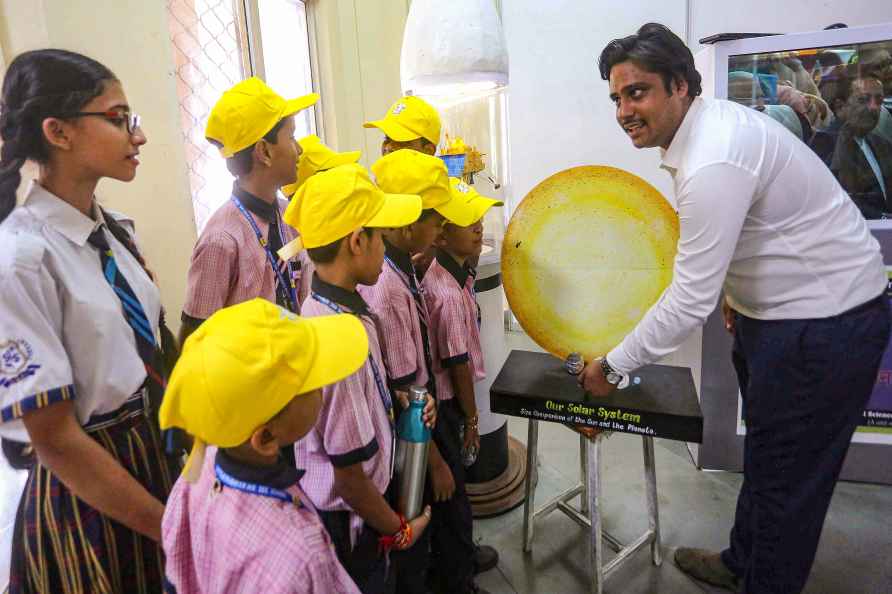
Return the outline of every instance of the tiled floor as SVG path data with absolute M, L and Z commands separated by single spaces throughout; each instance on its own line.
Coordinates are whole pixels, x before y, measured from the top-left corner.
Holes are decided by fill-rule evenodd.
M 662 567 L 652 566 L 647 548 L 637 553 L 606 580 L 605 593 L 652 594 L 657 593 L 678 594 L 722 591 L 691 580 L 675 567 L 671 557 L 676 546 L 694 546 L 717 549 L 726 544 L 741 478 L 738 474 L 697 471 L 683 444 L 656 440 L 656 463 L 664 559 Z M 892 487 L 841 482 L 837 488 L 824 529 L 816 563 L 805 591 L 809 594 L 889 594 L 892 590 Z M 588 545 L 585 531 L 559 512 L 537 521 L 532 553 L 522 552 L 522 506 L 501 517 L 478 521 L 475 525 L 475 538 L 497 548 L 502 556 L 499 568 L 480 577 L 479 584 L 494 594 L 571 594 L 588 592 Z M 602 464 L 604 529 L 626 543 L 646 529 L 641 438 L 615 433 L 604 442 Z M 541 503 L 578 481 L 578 436 L 559 424 L 539 423 L 539 481 L 536 498 Z M 509 433 L 525 442 L 527 421 L 513 418 L 509 420 Z

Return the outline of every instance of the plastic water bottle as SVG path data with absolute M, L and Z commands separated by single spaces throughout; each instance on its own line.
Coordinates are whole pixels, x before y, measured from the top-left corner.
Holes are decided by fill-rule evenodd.
M 399 488 L 398 501 L 398 510 L 409 520 L 416 518 L 421 512 L 426 475 L 429 443 L 431 439 L 430 429 L 424 424 L 423 413 L 428 394 L 424 387 L 412 386 L 409 391 L 409 407 L 401 414 L 397 427 L 397 462 L 396 471 Z

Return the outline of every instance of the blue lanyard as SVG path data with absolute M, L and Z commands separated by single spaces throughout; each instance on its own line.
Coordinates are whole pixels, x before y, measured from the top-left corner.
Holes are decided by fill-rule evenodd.
M 246 482 L 235 478 L 228 474 L 217 464 L 215 464 L 215 473 L 218 480 L 225 486 L 247 493 L 277 499 L 284 502 L 295 504 L 301 507 L 302 505 L 300 501 L 295 502 L 293 495 L 285 491 L 259 484 Z
M 261 246 L 265 251 L 267 258 L 280 286 L 286 291 L 286 296 L 289 302 L 286 306 L 294 312 L 297 305 L 297 300 L 293 269 L 290 260 L 286 263 L 289 271 L 287 283 L 277 263 L 277 258 L 272 254 L 267 241 L 263 236 L 253 217 L 245 208 L 237 197 L 233 195 L 231 199 L 235 205 L 250 224 Z M 279 220 L 280 216 L 277 216 L 276 223 L 278 227 L 280 239 L 284 242 L 284 235 Z M 278 215 L 278 207 L 276 206 L 276 211 Z
M 381 373 L 370 349 L 368 360 L 373 373 L 379 396 L 385 409 L 390 424 L 391 434 L 391 446 L 390 477 L 393 477 L 395 465 L 396 444 L 395 419 L 392 398 L 382 379 Z M 325 297 L 320 295 L 312 290 L 311 297 L 318 302 L 326 306 L 337 314 L 344 313 L 344 310 L 336 303 Z
M 414 287 L 411 279 L 407 282 L 404 277 L 405 273 L 385 254 L 385 261 L 389 266 L 395 272 L 402 282 L 409 290 L 416 302 L 416 307 L 422 331 L 422 345 L 429 378 L 433 379 L 432 356 L 430 350 L 430 340 L 427 334 L 429 326 L 429 313 L 424 300 L 424 290 L 422 285 L 418 281 L 415 275 L 415 283 Z
M 380 371 L 376 362 L 370 351 L 368 359 L 373 373 L 379 395 L 392 427 L 394 423 L 394 415 L 392 398 L 383 381 Z M 314 300 L 325 305 L 336 313 L 345 313 L 339 305 L 313 291 L 311 295 Z
M 476 314 L 475 318 L 479 331 L 482 326 L 482 320 L 481 309 L 476 298 L 476 292 L 474 288 L 474 282 L 477 274 L 469 274 L 470 283 L 466 282 L 466 286 L 462 287 L 462 291 L 467 290 L 471 296 L 476 310 Z
M 396 272 L 398 276 L 403 283 L 409 289 L 413 296 L 422 296 L 423 290 L 419 284 L 416 288 L 411 282 L 407 282 L 403 277 L 404 273 L 386 254 L 384 258 L 390 268 Z

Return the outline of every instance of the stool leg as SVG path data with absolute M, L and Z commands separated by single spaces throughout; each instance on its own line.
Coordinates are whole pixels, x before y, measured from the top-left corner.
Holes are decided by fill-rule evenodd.
M 538 480 L 537 461 L 538 421 L 531 419 L 528 422 L 527 453 L 527 473 L 525 479 L 525 494 L 523 527 L 524 543 L 523 550 L 529 553 L 532 549 L 532 542 L 534 530 L 535 498 L 535 491 Z
M 593 440 L 586 439 L 587 458 L 588 464 L 585 475 L 589 511 L 591 523 L 590 538 L 590 550 L 591 594 L 601 594 L 603 585 L 602 542 L 602 529 L 600 509 L 601 480 L 600 471 L 601 454 L 600 449 L 600 437 Z
M 643 437 L 643 447 L 646 485 L 646 496 L 650 529 L 654 534 L 651 544 L 652 557 L 654 565 L 660 566 L 662 562 L 660 529 L 655 466 L 654 442 L 652 437 Z
M 587 438 L 580 434 L 580 481 L 582 484 L 583 489 L 580 498 L 580 512 L 587 517 L 589 514 L 589 499 L 588 483 L 586 479 L 586 475 L 588 467 L 588 450 L 586 446 L 587 442 Z

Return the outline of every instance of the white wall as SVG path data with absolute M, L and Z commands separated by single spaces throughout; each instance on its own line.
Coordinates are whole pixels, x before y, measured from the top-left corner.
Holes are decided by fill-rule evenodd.
M 510 62 L 510 80 L 509 135 L 513 197 L 515 204 L 535 185 L 551 174 L 575 165 L 590 164 L 607 164 L 628 170 L 644 178 L 668 196 L 671 192 L 668 176 L 657 169 L 658 157 L 655 151 L 635 150 L 614 120 L 612 103 L 608 100 L 608 87 L 597 72 L 597 59 L 602 49 L 611 39 L 633 33 L 642 23 L 653 20 L 662 22 L 683 36 L 685 20 L 684 0 L 670 0 L 658 3 L 629 0 L 622 3 L 622 10 L 610 9 L 616 3 L 567 0 L 544 2 L 533 0 L 513 0 L 502 4 L 502 16 Z
M 627 170 L 645 179 L 673 201 L 670 176 L 659 168 L 658 150 L 636 150 L 615 121 L 613 105 L 608 98 L 608 86 L 597 71 L 597 59 L 604 46 L 612 39 L 633 33 L 642 24 L 649 21 L 663 22 L 680 36 L 685 37 L 685 0 L 671 0 L 659 3 L 630 0 L 622 3 L 622 10 L 605 10 L 606 2 L 512 0 L 503 3 L 502 14 L 510 65 L 509 143 L 511 179 L 509 191 L 511 205 L 517 205 L 533 186 L 554 173 L 576 165 L 609 165 Z M 674 354 L 666 359 L 667 363 L 691 367 L 698 387 L 700 371 L 700 334 L 699 330 Z
M 380 157 L 380 148 L 383 137 L 379 130 L 361 128 L 364 122 L 382 117 L 393 102 L 400 98 L 399 62 L 404 24 L 408 12 L 409 0 L 315 0 L 312 12 L 315 27 L 324 134 L 325 141 L 339 151 L 362 150 L 362 163 L 369 166 Z

